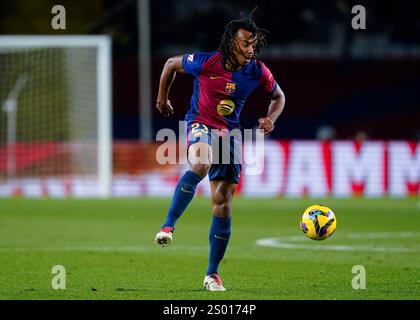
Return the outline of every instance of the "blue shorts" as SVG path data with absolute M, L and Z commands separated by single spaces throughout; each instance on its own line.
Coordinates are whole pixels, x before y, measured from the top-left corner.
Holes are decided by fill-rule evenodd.
M 212 147 L 213 161 L 209 171 L 209 180 L 214 181 L 219 180 L 226 181 L 238 184 L 242 167 L 242 142 L 241 138 L 234 136 L 230 136 L 229 139 L 221 134 L 216 133 L 205 125 L 200 123 L 190 123 L 187 127 L 187 151 L 191 145 L 198 142 L 204 142 L 208 144 Z M 228 134 L 227 130 L 224 134 Z

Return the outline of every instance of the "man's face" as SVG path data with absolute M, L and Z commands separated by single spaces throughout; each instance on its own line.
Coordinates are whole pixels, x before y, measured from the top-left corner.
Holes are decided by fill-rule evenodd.
M 234 39 L 235 47 L 234 53 L 236 58 L 236 61 L 242 66 L 251 61 L 254 55 L 255 47 L 257 43 L 257 36 L 248 31 L 244 29 L 239 29 Z

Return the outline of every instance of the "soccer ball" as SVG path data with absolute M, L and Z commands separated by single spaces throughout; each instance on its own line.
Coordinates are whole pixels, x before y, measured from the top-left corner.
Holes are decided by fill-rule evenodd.
M 306 209 L 302 216 L 300 226 L 302 230 L 308 238 L 315 240 L 323 240 L 329 238 L 334 232 L 336 228 L 336 219 L 335 215 L 331 209 L 325 206 L 321 205 L 312 205 Z

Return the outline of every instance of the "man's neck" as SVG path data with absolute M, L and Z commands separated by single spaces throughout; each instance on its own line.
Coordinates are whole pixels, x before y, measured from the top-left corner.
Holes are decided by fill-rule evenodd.
M 237 63 L 233 63 L 231 59 L 228 59 L 224 65 L 227 70 L 232 71 L 237 71 L 243 67 Z

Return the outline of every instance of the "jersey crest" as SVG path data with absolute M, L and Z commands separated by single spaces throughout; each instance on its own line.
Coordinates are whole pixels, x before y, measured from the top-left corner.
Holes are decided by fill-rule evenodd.
M 236 89 L 236 83 L 231 82 L 227 82 L 226 86 L 225 91 L 226 92 L 229 94 L 233 93 Z

